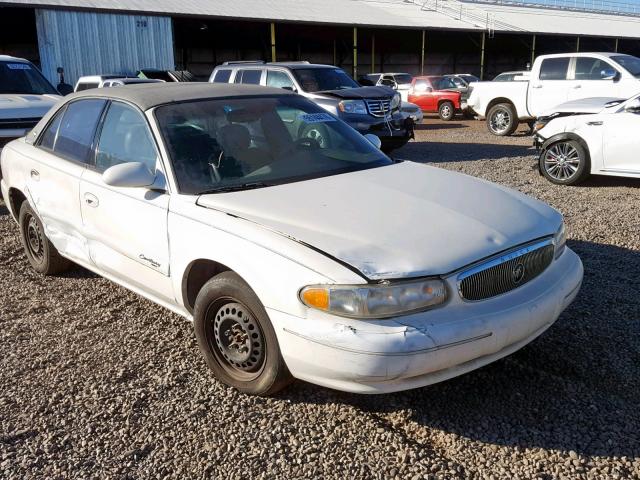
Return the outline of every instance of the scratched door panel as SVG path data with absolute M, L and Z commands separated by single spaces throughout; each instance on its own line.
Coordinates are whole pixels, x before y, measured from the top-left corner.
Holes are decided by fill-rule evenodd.
M 83 227 L 92 262 L 100 269 L 146 290 L 152 290 L 154 294 L 168 300 L 174 300 L 174 295 L 169 276 L 169 256 L 167 230 L 167 216 L 169 195 L 144 188 L 123 188 L 107 186 L 102 180 L 102 174 L 88 168 L 83 175 L 80 184 L 80 196 Z

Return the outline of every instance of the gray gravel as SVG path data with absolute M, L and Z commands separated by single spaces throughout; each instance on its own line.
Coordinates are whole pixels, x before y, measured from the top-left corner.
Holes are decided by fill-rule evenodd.
M 396 156 L 430 163 L 508 185 L 552 204 L 565 214 L 571 246 L 581 255 L 585 266 L 585 284 L 577 300 L 544 336 L 510 357 L 462 377 L 426 388 L 385 396 L 359 396 L 337 392 L 300 382 L 275 399 L 246 397 L 213 381 L 198 351 L 190 323 L 80 268 L 58 278 L 41 278 L 27 267 L 13 222 L 0 205 L 0 479 L 53 478 L 457 478 L 640 478 L 640 181 L 600 178 L 575 188 L 559 188 L 544 181 L 535 170 L 536 161 L 526 136 L 498 139 L 488 136 L 481 122 L 428 120 L 415 141 L 398 152 Z

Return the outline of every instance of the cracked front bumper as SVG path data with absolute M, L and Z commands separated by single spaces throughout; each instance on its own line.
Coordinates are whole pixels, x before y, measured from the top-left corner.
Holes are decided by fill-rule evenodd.
M 448 379 L 478 368 L 514 352 L 534 339 L 552 325 L 564 309 L 573 301 L 581 285 L 583 270 L 579 257 L 569 248 L 538 277 L 525 285 L 506 294 L 479 302 L 464 302 L 453 292 L 445 306 L 431 311 L 384 321 L 356 321 L 314 312 L 307 318 L 300 318 L 267 308 L 276 331 L 284 359 L 294 377 L 331 388 L 358 393 L 384 393 L 420 387 Z

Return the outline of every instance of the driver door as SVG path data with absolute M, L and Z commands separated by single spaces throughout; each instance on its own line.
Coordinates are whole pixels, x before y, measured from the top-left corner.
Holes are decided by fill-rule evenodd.
M 630 101 L 627 108 L 634 106 L 633 110 L 623 110 L 617 113 L 608 115 L 603 115 L 604 120 L 603 123 L 604 130 L 603 135 L 604 166 L 606 170 L 625 172 L 640 173 L 640 158 L 638 154 L 638 147 L 640 147 L 640 142 L 637 137 L 637 132 L 640 131 L 640 96 L 635 99 Z
M 164 175 L 154 140 L 144 115 L 132 106 L 112 100 L 105 115 L 92 164 L 83 174 L 80 184 L 80 198 L 84 235 L 87 240 L 91 261 L 101 270 L 130 284 L 170 302 L 175 300 L 170 278 L 167 220 L 169 195 L 164 188 Z M 142 162 L 155 174 L 158 188 L 116 187 L 105 184 L 101 175 L 110 167 L 125 162 Z

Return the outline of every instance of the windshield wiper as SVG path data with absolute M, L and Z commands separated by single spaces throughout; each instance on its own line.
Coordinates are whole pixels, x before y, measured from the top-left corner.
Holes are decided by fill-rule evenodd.
M 219 193 L 224 193 L 238 191 L 248 190 L 273 186 L 274 184 L 263 182 L 252 182 L 248 183 L 234 185 L 224 186 L 199 192 L 197 195 L 201 195 Z

